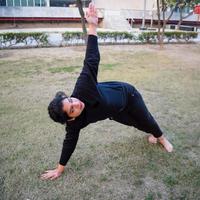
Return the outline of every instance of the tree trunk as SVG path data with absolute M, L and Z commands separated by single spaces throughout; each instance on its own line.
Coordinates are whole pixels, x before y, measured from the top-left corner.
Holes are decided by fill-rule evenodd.
M 191 11 L 191 12 L 187 14 L 187 15 L 182 18 L 183 19 L 185 19 L 194 14 L 194 11 Z
M 165 9 L 166 11 L 165 5 L 165 1 L 163 0 L 161 1 L 162 5 L 162 11 L 163 23 L 161 37 L 161 44 L 160 42 L 161 47 L 163 47 L 164 35 L 166 23 L 165 16 Z
M 87 32 L 85 20 L 83 8 L 82 1 L 81 0 L 77 0 L 76 2 L 78 7 L 81 18 L 82 27 L 84 35 L 85 43 L 87 39 Z
M 183 12 L 182 8 L 180 8 L 180 19 L 177 25 L 177 29 L 180 30 L 180 26 L 183 20 L 183 14 L 182 16 Z
M 161 27 L 160 14 L 160 4 L 159 0 L 157 0 L 157 8 L 158 22 L 158 33 L 157 37 L 158 35 L 158 40 L 161 47 L 161 30 L 160 32 Z

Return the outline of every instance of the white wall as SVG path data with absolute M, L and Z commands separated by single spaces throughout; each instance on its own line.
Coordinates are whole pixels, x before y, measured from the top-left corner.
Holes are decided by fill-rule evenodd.
M 72 17 L 79 18 L 80 16 L 78 9 L 78 8 L 59 7 L 0 7 L 0 17 Z M 98 12 L 98 17 L 103 17 L 101 12 Z
M 94 0 L 95 4 L 97 8 L 103 8 L 112 10 L 129 9 L 139 10 L 143 10 L 144 6 L 144 0 Z M 146 8 L 147 10 L 151 10 L 155 1 L 156 0 L 146 0 Z

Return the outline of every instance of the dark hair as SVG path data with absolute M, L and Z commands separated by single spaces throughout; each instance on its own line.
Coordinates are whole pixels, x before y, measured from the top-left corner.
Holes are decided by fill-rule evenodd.
M 68 97 L 64 92 L 60 91 L 58 92 L 57 92 L 53 100 L 49 103 L 48 110 L 49 115 L 52 120 L 59 123 L 64 124 L 71 118 L 62 110 L 63 105 L 61 101 Z

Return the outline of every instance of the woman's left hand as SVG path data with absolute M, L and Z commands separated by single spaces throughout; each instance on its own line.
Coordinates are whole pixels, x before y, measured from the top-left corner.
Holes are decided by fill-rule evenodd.
M 87 9 L 86 13 L 85 17 L 86 15 L 86 21 L 89 22 L 87 23 L 91 25 L 91 24 L 96 26 L 98 25 L 98 21 L 97 10 L 94 4 L 91 2 L 89 5 L 88 9 Z

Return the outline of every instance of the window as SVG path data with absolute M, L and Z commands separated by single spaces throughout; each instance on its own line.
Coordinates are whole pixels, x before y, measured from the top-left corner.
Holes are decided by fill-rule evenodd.
M 22 7 L 31 6 L 35 6 L 39 7 L 42 6 L 46 6 L 46 0 L 0 0 L 0 6 L 24 6 Z M 50 6 L 55 7 L 76 7 L 76 0 L 49 0 L 50 4 Z M 82 0 L 83 7 L 88 7 L 88 6 L 91 1 L 92 0 Z
M 14 0 L 14 6 L 21 6 L 20 0 Z
M 33 0 L 28 0 L 28 6 L 34 6 Z
M 13 4 L 13 0 L 7 0 L 8 7 L 9 6 L 15 6 Z
M 83 3 L 83 7 L 88 7 L 90 2 L 92 1 L 90 0 L 83 0 L 82 3 Z
M 76 7 L 76 0 L 50 0 L 50 6 L 53 7 Z M 91 1 L 92 0 L 82 0 L 83 7 L 87 7 Z
M 27 0 L 21 0 L 21 6 L 27 6 Z
M 35 0 L 35 6 L 45 6 L 45 0 Z
M 40 6 L 40 0 L 35 0 L 35 6 Z
M 0 6 L 6 6 L 6 0 L 0 0 Z
M 50 0 L 50 6 L 55 7 L 67 7 L 68 1 L 66 0 Z
M 41 6 L 45 6 L 46 4 L 45 0 L 41 0 Z

